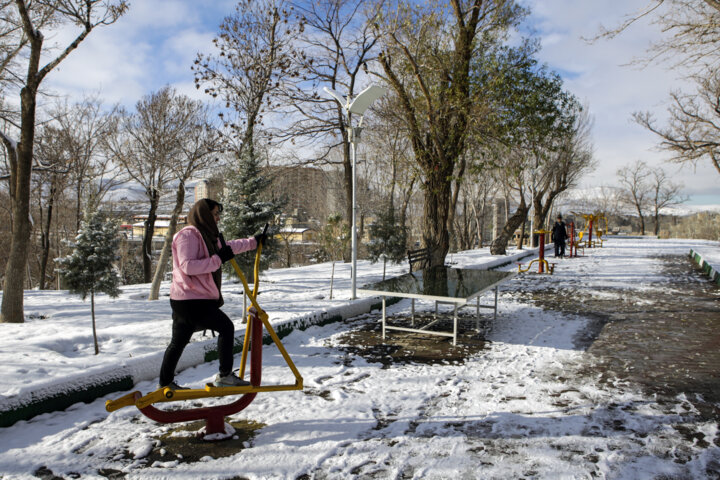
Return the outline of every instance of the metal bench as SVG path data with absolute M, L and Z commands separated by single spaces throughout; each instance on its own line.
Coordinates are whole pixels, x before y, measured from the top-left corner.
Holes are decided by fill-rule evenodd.
M 408 250 L 407 253 L 409 264 L 410 269 L 410 273 L 412 273 L 415 265 L 419 265 L 419 268 L 415 268 L 415 271 L 420 270 L 426 268 L 430 265 L 431 253 L 430 247 L 424 247 L 424 248 L 413 250 Z

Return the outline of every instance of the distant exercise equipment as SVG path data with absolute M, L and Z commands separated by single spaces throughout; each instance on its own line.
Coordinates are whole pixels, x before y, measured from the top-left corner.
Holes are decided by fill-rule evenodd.
M 518 262 L 518 273 L 527 273 L 532 267 L 532 263 L 538 262 L 538 269 L 537 273 L 541 274 L 544 273 L 553 274 L 555 265 L 555 263 L 549 263 L 545 258 L 545 235 L 551 233 L 549 230 L 537 230 L 532 233 L 539 235 L 539 257 L 531 261 L 526 268 L 522 268 L 523 263 Z
M 579 241 L 577 237 L 576 239 L 578 233 L 575 228 L 575 222 L 573 221 L 566 226 L 569 230 L 568 237 L 568 245 L 569 251 L 567 257 L 570 258 L 574 258 L 579 256 L 578 251 L 578 247 Z M 583 232 L 579 233 L 580 240 L 582 237 Z M 583 251 L 584 254 L 584 248 Z
M 603 247 L 603 234 L 607 232 L 607 218 L 604 212 L 588 214 L 572 212 L 574 215 L 582 217 L 585 221 L 585 225 L 584 229 L 578 232 L 578 246 L 588 248 Z M 605 228 L 598 228 L 600 221 L 605 221 Z M 592 237 L 594 233 L 595 238 Z

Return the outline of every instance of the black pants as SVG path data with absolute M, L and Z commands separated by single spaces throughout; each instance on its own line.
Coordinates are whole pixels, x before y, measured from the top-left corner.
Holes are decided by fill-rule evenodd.
M 555 252 L 555 256 L 558 257 L 558 256 L 563 257 L 565 254 L 565 242 L 564 240 L 562 241 L 555 241 L 554 244 Z
M 159 382 L 163 386 L 167 385 L 173 381 L 176 367 L 184 349 L 189 342 L 193 333 L 205 329 L 210 329 L 218 332 L 219 371 L 222 376 L 231 373 L 233 364 L 234 324 L 225 313 L 219 309 L 217 300 L 171 300 L 172 316 L 173 321 L 171 341 L 165 352 L 161 368 Z

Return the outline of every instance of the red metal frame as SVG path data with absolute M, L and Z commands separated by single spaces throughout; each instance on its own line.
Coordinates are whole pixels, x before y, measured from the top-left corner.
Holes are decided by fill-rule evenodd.
M 199 420 L 205 420 L 206 424 L 204 435 L 225 433 L 225 417 L 242 411 L 255 399 L 257 392 L 245 394 L 235 402 L 226 405 L 180 410 L 169 411 L 158 409 L 152 405 L 139 409 L 145 416 L 159 423 L 168 423 L 185 422 Z M 250 313 L 248 320 L 248 328 L 252 328 L 251 337 L 250 368 L 250 383 L 254 386 L 259 386 L 261 382 L 262 364 L 262 340 L 263 332 L 262 323 L 255 313 Z M 141 392 L 135 392 L 135 401 L 142 397 Z
M 544 273 L 544 263 L 545 241 L 545 234 L 542 230 L 539 234 L 539 263 L 538 261 L 539 268 L 538 273 Z
M 575 239 L 575 233 L 574 222 L 570 222 L 569 226 L 570 230 L 569 239 L 570 239 L 569 246 L 569 257 L 572 258 L 577 256 L 577 247 Z

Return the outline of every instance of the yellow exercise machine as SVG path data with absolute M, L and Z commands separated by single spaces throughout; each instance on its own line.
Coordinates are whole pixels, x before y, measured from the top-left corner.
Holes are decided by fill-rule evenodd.
M 552 274 L 554 271 L 555 263 L 549 263 L 545 258 L 545 235 L 552 232 L 545 230 L 537 230 L 532 233 L 539 235 L 539 257 L 531 261 L 526 268 L 522 268 L 523 263 L 518 263 L 518 273 L 523 273 L 528 272 L 531 268 L 533 263 L 538 262 L 538 273 L 543 274 L 547 269 L 547 273 Z
M 254 287 L 251 292 L 245 277 L 234 258 L 229 261 L 241 280 L 246 294 L 250 298 L 252 305 L 248 310 L 248 320 L 244 340 L 241 361 L 238 376 L 243 379 L 247 362 L 248 351 L 252 351 L 250 363 L 250 385 L 234 387 L 217 387 L 209 383 L 202 389 L 194 389 L 174 390 L 164 387 L 144 395 L 136 391 L 114 400 L 107 400 L 105 409 L 110 412 L 129 406 L 136 406 L 143 414 L 156 421 L 163 423 L 183 422 L 204 419 L 206 422 L 205 435 L 225 432 L 224 417 L 238 412 L 247 407 L 259 392 L 273 392 L 303 389 L 303 379 L 268 320 L 268 314 L 256 303 L 259 283 L 259 268 L 262 245 L 258 245 L 254 265 Z M 295 384 L 261 385 L 263 325 L 295 377 Z M 240 399 L 230 404 L 211 407 L 169 411 L 157 409 L 152 405 L 159 403 L 220 397 L 242 395 Z
M 582 216 L 585 220 L 585 225 L 583 230 L 578 232 L 578 246 L 587 248 L 602 247 L 603 245 L 603 234 L 607 232 L 607 218 L 604 212 L 593 214 L 581 214 L 583 213 L 571 212 L 575 215 Z M 604 220 L 605 224 L 605 229 L 597 228 L 601 220 Z M 595 239 L 593 239 L 593 231 L 595 234 Z

